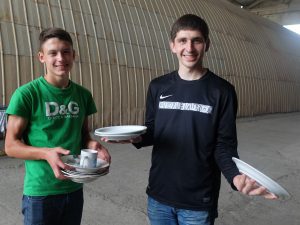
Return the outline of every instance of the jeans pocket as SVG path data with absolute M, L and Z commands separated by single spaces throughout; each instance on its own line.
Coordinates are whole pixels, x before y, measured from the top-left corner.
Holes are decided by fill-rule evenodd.
M 22 213 L 24 216 L 24 224 L 26 225 L 33 224 L 37 225 L 40 224 L 44 224 L 43 222 L 45 214 L 46 211 L 47 213 L 47 208 L 45 208 L 45 204 L 47 197 L 48 196 L 31 196 L 23 195 L 22 204 Z

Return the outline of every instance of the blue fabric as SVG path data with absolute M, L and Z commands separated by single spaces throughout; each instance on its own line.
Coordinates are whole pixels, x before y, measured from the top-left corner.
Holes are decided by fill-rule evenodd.
M 7 118 L 6 116 L 5 109 L 2 110 L 2 107 L 0 107 L 0 133 L 3 133 L 4 135 L 6 128 Z
M 81 221 L 83 206 L 83 191 L 81 188 L 80 190 L 67 194 L 54 195 L 46 196 L 31 196 L 23 195 L 22 206 L 22 212 L 24 216 L 24 225 L 80 225 Z
M 148 215 L 151 225 L 213 225 L 214 223 L 215 218 L 215 214 L 208 211 L 197 211 L 182 209 L 180 209 L 163 204 L 157 201 L 150 197 L 148 197 Z

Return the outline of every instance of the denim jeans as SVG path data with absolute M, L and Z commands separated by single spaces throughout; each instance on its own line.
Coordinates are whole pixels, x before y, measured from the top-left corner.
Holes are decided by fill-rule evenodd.
M 81 221 L 83 206 L 83 190 L 81 189 L 71 193 L 65 194 L 45 196 L 31 196 L 23 195 L 22 204 L 22 213 L 24 216 L 24 225 L 80 225 Z
M 160 203 L 152 198 L 148 196 L 148 217 L 150 221 L 151 225 L 213 225 L 214 223 L 216 213 L 211 213 L 208 211 L 196 211 L 176 208 Z

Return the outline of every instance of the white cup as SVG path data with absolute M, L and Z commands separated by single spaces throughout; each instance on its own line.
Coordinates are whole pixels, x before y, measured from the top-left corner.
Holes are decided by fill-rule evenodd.
M 81 152 L 80 162 L 80 166 L 83 168 L 95 168 L 97 164 L 97 160 L 98 152 L 96 150 L 90 149 L 82 149 Z

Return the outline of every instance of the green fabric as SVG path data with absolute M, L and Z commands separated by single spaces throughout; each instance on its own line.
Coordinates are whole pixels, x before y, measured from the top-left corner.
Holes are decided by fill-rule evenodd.
M 70 81 L 69 86 L 65 89 L 58 88 L 50 84 L 42 76 L 22 86 L 16 90 L 11 99 L 6 113 L 16 115 L 26 118 L 28 121 L 28 126 L 24 133 L 23 138 L 25 143 L 31 146 L 42 147 L 62 147 L 71 151 L 71 154 L 79 154 L 80 150 L 83 146 L 81 132 L 82 126 L 84 121 L 87 116 L 96 112 L 96 107 L 91 94 L 88 90 Z M 55 178 L 53 171 L 49 164 L 44 160 L 25 160 L 25 165 L 24 194 L 34 196 L 42 196 L 69 193 L 82 187 L 82 184 L 75 183 L 69 180 L 59 180 Z

